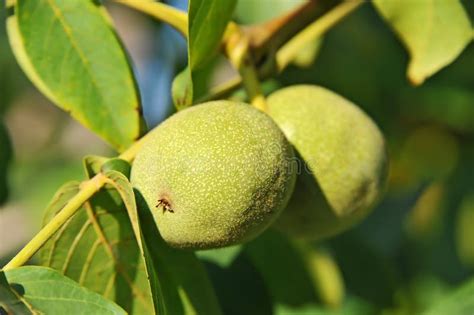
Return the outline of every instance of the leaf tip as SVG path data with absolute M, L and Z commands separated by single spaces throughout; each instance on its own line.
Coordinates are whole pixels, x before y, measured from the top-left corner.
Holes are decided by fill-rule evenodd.
M 430 76 L 425 73 L 424 73 L 418 69 L 417 70 L 415 66 L 412 62 L 410 64 L 407 71 L 407 78 L 411 85 L 415 86 L 419 86 L 423 84 L 428 76 Z

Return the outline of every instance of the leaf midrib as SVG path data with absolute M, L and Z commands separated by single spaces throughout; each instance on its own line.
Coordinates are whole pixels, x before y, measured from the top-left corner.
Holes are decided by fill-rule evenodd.
M 72 47 L 77 53 L 86 72 L 90 78 L 92 83 L 92 86 L 96 92 L 95 94 L 99 97 L 103 104 L 108 105 L 105 101 L 104 96 L 100 93 L 100 89 L 96 79 L 93 73 L 91 72 L 89 66 L 88 68 L 89 62 L 84 53 L 76 41 L 68 23 L 65 20 L 62 14 L 60 9 L 53 0 L 41 0 L 46 3 L 51 9 L 55 18 L 58 20 L 64 32 L 69 39 Z M 104 106 L 109 114 L 107 115 L 114 126 L 116 131 L 118 132 L 121 139 L 127 139 L 127 136 L 125 135 L 120 123 L 117 119 L 112 110 L 108 106 Z M 68 106 L 71 111 L 75 113 L 76 111 L 74 107 Z

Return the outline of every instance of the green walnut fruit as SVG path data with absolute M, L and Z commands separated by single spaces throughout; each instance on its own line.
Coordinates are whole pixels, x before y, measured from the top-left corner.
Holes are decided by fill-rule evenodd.
M 387 155 L 383 136 L 373 121 L 359 108 L 348 100 L 322 87 L 305 85 L 285 88 L 274 93 L 267 100 L 268 106 L 267 111 L 283 131 L 287 138 L 293 145 L 300 162 L 295 190 L 287 208 L 276 222 L 276 227 L 292 236 L 309 239 L 319 239 L 334 235 L 350 227 L 365 217 L 383 192 L 387 175 Z
M 291 161 L 294 157 L 294 152 L 284 135 L 270 117 L 246 104 L 227 101 L 215 101 L 191 107 L 172 116 L 149 134 L 132 167 L 131 182 L 139 190 L 152 212 L 161 235 L 171 246 L 180 248 L 201 249 L 221 247 L 240 243 L 254 238 L 272 223 L 286 206 L 294 186 L 295 176 Z

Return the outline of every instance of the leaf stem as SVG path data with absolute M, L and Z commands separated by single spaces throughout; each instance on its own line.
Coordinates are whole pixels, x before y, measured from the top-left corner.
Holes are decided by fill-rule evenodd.
M 108 178 L 101 173 L 99 173 L 89 180 L 82 182 L 80 187 L 80 191 L 73 197 L 67 203 L 56 216 L 37 233 L 30 242 L 28 242 L 12 260 L 2 268 L 6 270 L 19 267 L 26 263 L 59 229 L 62 225 L 74 215 L 81 206 L 103 187 L 108 182 Z M 147 134 L 136 142 L 118 157 L 129 162 L 132 162 L 148 134 Z
M 103 174 L 100 173 L 90 180 L 83 182 L 80 190 L 48 224 L 36 234 L 30 242 L 22 248 L 22 249 L 8 264 L 3 267 L 3 270 L 8 270 L 25 264 L 42 246 L 81 206 L 105 184 L 106 178 Z
M 136 155 L 142 146 L 145 139 L 149 133 L 149 132 L 146 134 L 141 138 L 130 146 L 128 149 L 118 156 L 118 158 L 119 158 L 126 161 L 130 163 L 133 162 L 134 159 Z
M 323 15 L 298 33 L 286 43 L 277 50 L 275 58 L 276 70 L 280 72 L 286 68 L 295 58 L 300 50 L 309 42 L 323 35 L 357 8 L 365 1 L 361 0 L 350 0 L 342 2 L 328 11 Z M 310 8 L 313 10 L 312 5 L 307 4 L 286 15 L 268 23 L 272 28 L 265 33 L 258 35 L 258 28 L 263 28 L 262 24 L 243 31 L 249 39 L 249 50 L 255 55 L 254 49 L 258 49 L 263 45 L 267 45 L 272 38 L 276 38 L 276 33 L 281 32 L 282 22 L 287 23 L 299 16 L 303 8 L 307 9 Z M 208 94 L 198 101 L 202 102 L 225 97 L 240 87 L 242 83 L 242 77 L 237 77 L 223 83 L 211 89 Z M 247 90 L 256 86 L 252 82 L 256 81 L 255 77 L 252 71 L 247 71 Z M 224 37 L 224 43 L 229 46 L 229 41 L 232 35 L 237 32 L 229 27 L 227 31 L 229 35 Z M 269 73 L 263 69 L 258 70 L 258 78 L 265 78 Z M 228 54 L 232 54 L 231 47 L 227 47 Z M 248 69 L 240 69 L 241 74 Z M 232 25 L 232 28 L 239 27 L 236 25 Z M 261 98 L 257 97 L 257 104 Z M 262 104 L 256 106 L 261 108 Z
M 244 87 L 248 95 L 251 104 L 258 109 L 262 111 L 266 111 L 266 101 L 261 89 L 260 82 L 257 71 L 250 59 L 250 55 L 247 54 L 244 59 L 239 69 Z
M 233 30 L 229 32 L 230 34 L 225 41 L 225 51 L 231 64 L 239 71 L 243 84 L 249 98 L 251 104 L 259 110 L 265 111 L 266 107 L 265 99 L 261 90 L 259 76 L 253 60 L 249 50 L 249 39 L 237 25 L 232 25 Z
M 277 50 L 290 39 L 313 21 L 317 19 L 326 12 L 337 5 L 341 0 L 313 0 L 305 2 L 291 11 L 281 16 L 275 18 L 265 23 L 251 26 L 244 30 L 249 38 L 252 54 L 254 58 L 258 63 L 270 53 Z
M 283 70 L 296 56 L 307 43 L 319 37 L 325 33 L 344 18 L 360 6 L 363 2 L 363 0 L 353 0 L 349 1 L 345 1 L 341 3 L 309 25 L 290 40 L 277 51 L 276 58 L 277 67 L 279 71 Z
M 113 0 L 116 2 L 134 9 L 141 12 L 149 15 L 170 25 L 178 31 L 184 36 L 187 37 L 188 29 L 188 21 L 187 14 L 168 5 L 158 2 L 151 1 L 147 0 Z

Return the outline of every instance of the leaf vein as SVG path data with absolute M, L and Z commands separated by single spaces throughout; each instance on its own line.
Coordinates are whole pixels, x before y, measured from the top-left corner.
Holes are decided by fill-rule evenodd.
M 67 274 L 66 273 L 73 254 L 86 231 L 91 224 L 90 220 L 86 220 L 81 228 L 79 232 L 75 237 L 69 249 L 63 264 L 62 271 L 63 274 Z
M 100 91 L 99 85 L 95 76 L 90 69 L 90 63 L 85 54 L 77 42 L 69 25 L 64 18 L 62 14 L 60 9 L 53 0 L 43 0 L 48 4 L 53 12 L 54 17 L 58 20 L 64 32 L 69 39 L 72 46 L 77 53 L 85 71 L 91 79 L 92 86 L 89 86 L 89 88 L 94 87 L 96 91 Z M 115 126 L 115 130 L 119 133 L 121 138 L 127 138 L 123 131 L 120 124 L 117 120 L 116 115 L 107 107 L 103 107 L 109 114 L 110 119 Z M 101 99 L 104 104 L 106 104 L 104 96 L 100 93 L 95 94 Z M 75 110 L 70 107 L 71 112 Z
M 98 239 L 105 249 L 109 256 L 114 262 L 118 272 L 127 283 L 130 287 L 136 296 L 142 301 L 145 306 L 149 306 L 145 295 L 133 282 L 125 271 L 123 265 L 117 257 L 113 250 L 112 246 L 103 232 L 103 230 L 98 221 L 89 202 L 88 201 L 85 205 L 90 222 L 91 221 L 98 238 Z

